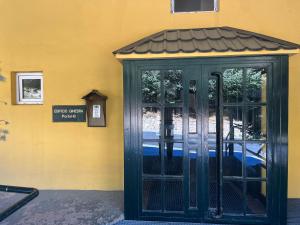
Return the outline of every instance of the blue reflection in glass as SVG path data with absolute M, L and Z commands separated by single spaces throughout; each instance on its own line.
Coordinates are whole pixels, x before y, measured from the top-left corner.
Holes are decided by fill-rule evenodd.
M 165 143 L 164 152 L 165 172 L 165 174 L 170 175 L 182 175 L 183 173 L 183 143 L 179 143 L 167 142 L 169 143 Z
M 160 149 L 157 142 L 152 142 L 154 143 L 148 142 L 150 143 L 144 143 L 143 146 L 143 155 L 146 156 L 156 156 L 160 155 Z
M 143 139 L 148 139 L 156 140 L 160 138 L 160 132 L 161 116 L 160 109 L 155 107 L 147 107 L 143 108 Z
M 226 176 L 242 176 L 243 156 L 243 144 L 239 143 L 224 143 L 223 146 L 223 175 Z
M 160 144 L 157 142 L 144 142 L 143 145 L 143 170 L 144 174 L 160 174 L 161 172 L 161 161 L 160 148 Z
M 266 170 L 267 169 L 266 164 L 267 149 L 266 144 L 254 143 L 250 143 L 252 144 L 246 144 L 246 160 L 247 176 L 249 177 L 253 177 L 266 178 L 267 175 Z

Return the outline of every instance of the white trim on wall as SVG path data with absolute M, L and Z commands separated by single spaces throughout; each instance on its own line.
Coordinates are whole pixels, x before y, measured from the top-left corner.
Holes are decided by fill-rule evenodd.
M 16 75 L 16 103 L 19 104 L 43 104 L 44 100 L 44 96 L 43 77 L 43 73 L 41 72 L 17 72 Z M 32 97 L 32 98 L 24 96 L 24 83 L 23 81 L 27 79 L 30 80 L 40 80 L 40 89 L 38 93 L 37 92 L 38 97 Z

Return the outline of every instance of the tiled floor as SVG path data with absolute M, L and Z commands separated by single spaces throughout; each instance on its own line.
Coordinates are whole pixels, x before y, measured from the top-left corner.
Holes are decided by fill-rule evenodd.
M 1 222 L 0 225 L 83 225 L 114 224 L 123 219 L 123 192 L 84 191 L 40 191 L 40 195 L 29 203 Z M 0 210 L 3 201 L 1 200 L 6 199 L 5 203 L 7 206 L 8 200 L 7 193 L 0 192 Z M 15 200 L 10 192 L 11 203 Z
M 28 204 L 0 223 L 2 225 L 100 225 L 101 224 L 118 225 L 183 225 L 188 223 L 153 222 L 137 221 L 123 221 L 123 192 L 84 191 L 41 191 L 38 197 Z M 289 225 L 300 225 L 300 200 L 292 199 L 289 201 L 288 216 Z M 21 197 L 16 195 L 0 192 L 0 210 L 2 210 Z M 192 223 L 188 225 L 197 225 Z

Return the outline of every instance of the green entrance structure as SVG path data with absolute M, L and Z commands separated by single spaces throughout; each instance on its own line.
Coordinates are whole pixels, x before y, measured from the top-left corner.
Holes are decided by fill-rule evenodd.
M 263 35 L 228 27 L 176 30 L 166 30 L 145 38 L 114 52 L 117 58 L 122 60 L 124 68 L 124 94 L 125 188 L 125 219 L 147 220 L 186 221 L 237 224 L 286 224 L 287 185 L 288 121 L 288 55 L 299 53 L 299 45 Z

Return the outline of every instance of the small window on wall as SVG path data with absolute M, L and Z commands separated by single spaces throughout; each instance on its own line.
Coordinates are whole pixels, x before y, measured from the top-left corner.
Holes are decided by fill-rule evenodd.
M 16 75 L 16 103 L 19 104 L 43 104 L 43 76 L 42 72 L 17 72 Z
M 172 4 L 172 13 L 177 13 L 194 12 L 198 12 L 217 11 L 218 9 L 218 0 L 171 0 Z

